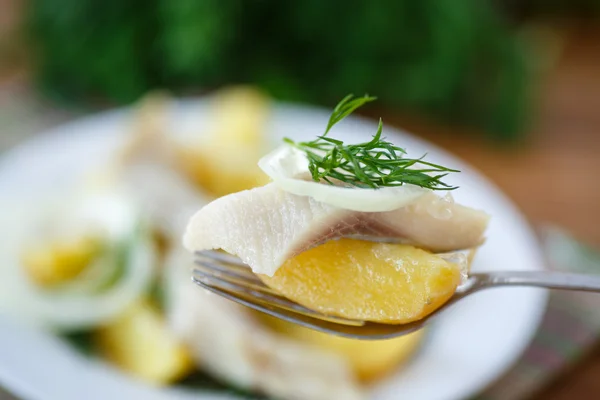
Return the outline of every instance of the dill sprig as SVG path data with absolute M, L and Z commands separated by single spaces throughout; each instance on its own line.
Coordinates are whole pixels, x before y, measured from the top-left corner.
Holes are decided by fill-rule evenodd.
M 309 162 L 309 170 L 314 181 L 324 181 L 332 185 L 340 183 L 361 188 L 377 188 L 401 186 L 405 184 L 411 184 L 434 190 L 452 190 L 458 188 L 447 184 L 441 180 L 449 173 L 461 171 L 424 161 L 425 155 L 417 159 L 405 158 L 406 150 L 396 146 L 382 138 L 383 123 L 380 118 L 376 133 L 370 141 L 357 144 L 346 144 L 341 140 L 335 139 L 328 136 L 329 132 L 335 125 L 364 104 L 374 101 L 375 97 L 365 96 L 356 98 L 352 95 L 348 95 L 337 104 L 330 117 L 324 134 L 309 142 L 296 142 L 288 138 L 284 138 L 285 142 L 305 152 Z

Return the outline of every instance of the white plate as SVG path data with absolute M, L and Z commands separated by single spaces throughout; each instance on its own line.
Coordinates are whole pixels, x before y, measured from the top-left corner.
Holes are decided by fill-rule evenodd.
M 455 306 L 434 322 L 425 347 L 410 364 L 373 388 L 373 399 L 450 400 L 464 399 L 480 391 L 509 368 L 526 347 L 536 330 L 546 305 L 546 291 L 524 287 L 493 290 L 477 294 Z M 19 326 L 4 318 L 0 318 L 0 382 L 26 399 L 37 400 L 51 399 L 70 400 L 90 399 L 165 400 L 226 398 L 212 394 L 201 395 L 179 392 L 171 389 L 157 390 L 135 381 L 103 365 L 86 360 L 51 335 Z M 62 126 L 25 143 L 5 156 L 0 165 L 0 196 L 30 196 L 48 190 L 54 191 L 75 181 L 92 168 L 102 164 L 124 137 L 129 129 L 128 111 L 117 111 L 97 115 Z M 462 187 L 453 194 L 459 202 L 486 210 L 492 215 L 487 241 L 476 256 L 473 270 L 539 270 L 543 268 L 542 257 L 533 233 L 524 218 L 515 207 L 497 188 L 466 164 L 432 145 L 403 132 L 388 127 L 383 130 L 389 139 L 406 148 L 412 156 L 429 152 L 428 159 L 464 171 L 448 180 Z M 322 132 L 329 113 L 320 109 L 283 105 L 276 107 L 270 123 L 270 130 L 275 140 L 284 135 L 299 139 L 309 139 Z M 181 102 L 174 108 L 173 129 L 183 134 L 200 135 L 205 125 L 207 109 L 204 102 Z M 372 121 L 354 118 L 343 122 L 334 131 L 338 135 L 353 141 L 363 140 L 377 129 Z

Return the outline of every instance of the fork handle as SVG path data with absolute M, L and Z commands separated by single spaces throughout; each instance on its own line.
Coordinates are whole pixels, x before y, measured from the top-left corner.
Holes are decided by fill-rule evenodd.
M 531 286 L 555 289 L 572 290 L 594 292 L 600 292 L 600 275 L 593 275 L 572 273 L 541 271 L 500 271 L 496 272 L 480 273 L 470 274 L 474 278 L 472 289 L 479 289 L 503 286 Z

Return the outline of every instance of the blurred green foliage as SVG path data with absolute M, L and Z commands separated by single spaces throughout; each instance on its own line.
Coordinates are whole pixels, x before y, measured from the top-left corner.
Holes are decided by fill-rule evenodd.
M 552 16 L 562 18 L 568 17 L 588 20 L 597 18 L 600 14 L 600 0 L 495 0 L 498 6 L 503 8 L 513 15 L 518 18 L 543 17 L 547 17 Z
M 384 105 L 431 116 L 449 122 L 465 123 L 481 127 L 498 138 L 515 138 L 522 130 L 528 114 L 528 62 L 517 34 L 510 29 L 492 2 L 483 0 L 330 0 L 283 1 L 279 0 L 97 0 L 31 0 L 28 15 L 29 30 L 35 45 L 36 65 L 40 85 L 47 92 L 62 99 L 129 103 L 153 88 L 168 88 L 177 93 L 189 89 L 209 89 L 230 83 L 257 83 L 277 98 L 333 105 L 345 93 L 377 95 Z

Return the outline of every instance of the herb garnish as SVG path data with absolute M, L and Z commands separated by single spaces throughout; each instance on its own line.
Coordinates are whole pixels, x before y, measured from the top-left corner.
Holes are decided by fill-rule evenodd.
M 285 142 L 305 152 L 309 162 L 309 170 L 314 181 L 324 181 L 334 185 L 333 179 L 344 184 L 361 188 L 377 188 L 401 186 L 405 184 L 411 184 L 434 190 L 452 190 L 458 188 L 447 184 L 441 181 L 448 173 L 460 171 L 424 161 L 425 155 L 416 159 L 404 158 L 406 151 L 402 148 L 396 146 L 382 138 L 383 123 L 380 118 L 377 131 L 370 142 L 355 144 L 346 144 L 342 141 L 327 136 L 334 125 L 363 105 L 376 99 L 367 95 L 356 98 L 351 94 L 340 101 L 334 109 L 324 134 L 309 142 L 295 142 L 288 138 L 284 138 Z

